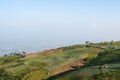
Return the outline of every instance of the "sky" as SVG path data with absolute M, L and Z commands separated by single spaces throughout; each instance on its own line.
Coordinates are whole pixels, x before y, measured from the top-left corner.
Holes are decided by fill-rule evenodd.
M 95 42 L 100 41 L 104 41 L 119 40 L 120 38 L 120 11 L 120 0 L 0 0 L 0 41 L 49 41 L 69 41 L 84 42 L 87 40 Z

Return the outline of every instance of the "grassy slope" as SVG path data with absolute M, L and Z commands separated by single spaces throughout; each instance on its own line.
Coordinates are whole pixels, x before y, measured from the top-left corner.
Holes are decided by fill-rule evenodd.
M 38 52 L 36 56 L 28 58 L 11 58 L 11 57 L 8 59 L 12 60 L 6 63 L 1 62 L 7 58 L 5 57 L 0 58 L 0 67 L 4 68 L 9 72 L 10 72 L 15 75 L 19 75 L 20 73 L 24 73 L 27 75 L 24 75 L 23 80 L 29 79 L 30 80 L 34 80 L 32 79 L 39 77 L 37 76 L 42 76 L 37 79 L 37 80 L 49 78 L 47 77 L 52 76 L 57 72 L 57 74 L 60 73 L 61 68 L 64 72 L 66 67 L 67 66 L 71 67 L 70 63 L 71 64 L 75 63 L 77 64 L 76 62 L 85 57 L 89 57 L 89 59 L 97 57 L 97 56 L 100 51 L 104 51 L 102 49 L 94 48 L 97 45 L 99 45 L 99 43 L 95 44 L 89 45 L 93 47 L 85 48 L 84 45 L 77 45 L 66 47 L 62 47 L 60 51 L 49 51 L 49 50 L 45 52 L 39 54 Z M 70 80 L 70 77 L 73 76 L 86 75 L 90 76 L 94 74 L 95 73 L 99 73 L 98 70 L 97 65 L 95 65 L 95 66 L 83 68 L 81 69 L 72 71 L 65 74 L 59 77 L 59 76 L 55 79 L 52 80 Z M 118 43 L 116 42 L 115 41 L 114 45 L 105 45 L 107 44 L 102 45 L 102 48 L 110 49 L 114 47 L 114 48 L 119 49 L 120 47 Z M 112 70 L 114 70 L 119 67 L 120 65 L 115 63 L 109 64 L 111 67 L 109 68 L 115 68 L 113 69 L 109 69 L 104 72 Z M 119 51 L 118 49 L 118 51 L 114 52 L 115 54 L 120 52 Z M 114 67 L 117 65 L 118 67 Z M 109 57 L 108 55 L 107 57 Z M 88 72 L 89 70 L 89 74 Z
M 14 59 L 9 62 L 4 64 L 1 61 L 2 66 L 1 64 L 0 67 L 2 67 L 6 69 L 7 71 L 13 73 L 11 74 L 19 75 L 20 72 L 21 74 L 24 70 L 29 72 L 31 72 L 27 74 L 24 78 L 24 79 L 28 78 L 30 79 L 33 77 L 30 77 L 31 75 L 36 73 L 37 74 L 39 73 L 40 75 L 42 69 L 42 74 L 47 75 L 45 76 L 50 76 L 57 72 L 57 73 L 61 72 L 58 70 L 63 69 L 64 72 L 64 66 L 66 66 L 66 65 L 70 67 L 69 63 L 70 64 L 71 64 L 78 60 L 82 59 L 84 57 L 88 56 L 89 54 L 93 54 L 94 56 L 98 54 L 97 53 L 101 51 L 100 49 L 92 48 L 84 48 L 84 46 L 82 45 L 74 45 L 76 46 L 64 47 L 63 46 L 62 51 L 55 51 L 55 52 L 48 54 L 46 54 L 47 52 L 44 54 L 44 52 L 42 55 L 42 53 L 36 56 L 37 57 L 29 58 L 18 58 Z M 45 77 L 44 75 L 43 78 Z M 49 53 L 49 50 L 48 52 Z
M 69 65 L 67 64 L 73 63 L 77 60 L 79 60 L 83 57 L 89 54 L 95 54 L 99 52 L 100 50 L 99 49 L 87 48 L 79 48 L 81 49 L 66 50 L 58 53 L 50 54 L 45 54 L 44 56 L 44 54 L 37 57 L 31 59 L 25 60 L 25 65 L 30 65 L 37 62 L 38 63 L 44 63 L 45 65 L 41 68 L 44 68 L 47 72 L 47 74 L 48 72 L 50 76 L 56 74 L 54 73 L 59 73 L 62 68 L 63 71 L 65 67 L 62 67 L 67 65 Z M 34 75 L 34 72 L 29 75 L 27 75 L 27 78 L 31 79 L 31 77 L 29 76 Z M 40 65 L 36 66 L 39 67 L 39 66 Z
M 103 54 L 102 54 L 91 61 L 92 62 L 88 63 L 94 65 L 92 66 L 89 67 L 89 66 L 75 70 L 70 72 L 55 76 L 50 78 L 50 80 L 83 80 L 85 79 L 81 78 L 81 76 L 87 77 L 91 77 L 95 75 L 95 74 L 99 74 L 100 72 L 99 69 L 99 65 L 107 64 L 108 68 L 103 70 L 103 73 L 107 73 L 104 78 L 102 78 L 104 77 L 99 75 L 98 78 L 99 76 L 102 77 L 95 80 L 97 80 L 101 79 L 102 80 L 107 80 L 105 79 L 110 80 L 110 79 L 114 80 L 117 80 L 118 78 L 118 76 L 115 77 L 115 75 L 119 75 L 120 73 L 120 72 L 116 73 L 118 72 L 113 73 L 110 71 L 120 71 L 120 51 L 119 47 L 116 48 L 118 49 L 114 49 L 110 51 Z M 84 80 L 92 80 L 93 79 L 87 78 Z M 105 46 L 106 48 L 107 50 L 109 46 Z M 108 75 L 111 75 L 113 77 L 115 78 L 112 78 Z M 117 45 L 112 45 L 114 46 L 119 46 Z

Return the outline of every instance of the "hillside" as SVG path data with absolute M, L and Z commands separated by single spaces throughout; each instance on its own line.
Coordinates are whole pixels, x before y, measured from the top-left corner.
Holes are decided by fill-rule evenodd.
M 114 77 L 115 74 L 118 74 L 120 69 L 120 42 L 103 42 L 101 43 L 96 43 L 82 44 L 65 47 L 63 47 L 55 49 L 48 50 L 41 52 L 33 53 L 25 55 L 26 54 L 19 54 L 15 53 L 10 55 L 5 55 L 7 56 L 0 57 L 0 72 L 1 72 L 0 76 L 0 80 L 44 80 L 68 80 L 83 80 L 84 78 L 87 80 L 92 79 L 97 80 L 98 77 L 104 78 L 100 76 L 102 75 L 106 76 L 106 77 L 110 75 Z M 106 65 L 107 63 L 108 68 L 102 70 L 102 74 L 100 74 L 100 72 L 99 68 L 104 65 Z M 115 72 L 111 72 L 112 71 L 113 71 Z M 114 75 L 112 74 L 114 73 Z M 117 80 L 116 78 L 115 80 Z M 95 78 L 96 76 L 96 79 Z

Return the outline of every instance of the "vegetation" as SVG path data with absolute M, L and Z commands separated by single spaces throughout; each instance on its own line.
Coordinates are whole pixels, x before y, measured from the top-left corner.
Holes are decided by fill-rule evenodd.
M 65 47 L 58 48 L 32 54 L 26 55 L 27 54 L 23 51 L 22 53 L 11 53 L 2 57 L 0 57 L 0 80 L 118 80 L 120 75 L 120 43 L 119 41 L 113 42 L 115 41 L 107 42 L 94 43 L 87 41 L 86 40 L 85 44 L 81 44 Z

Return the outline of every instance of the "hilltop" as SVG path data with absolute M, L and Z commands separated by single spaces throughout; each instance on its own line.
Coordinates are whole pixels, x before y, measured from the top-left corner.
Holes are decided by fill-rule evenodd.
M 120 43 L 119 41 L 113 42 L 115 41 L 107 42 L 95 43 L 91 43 L 87 41 L 86 44 L 81 44 L 70 46 L 57 48 L 57 49 L 46 50 L 46 51 L 28 54 L 13 54 L 0 57 L 0 72 L 3 74 L 0 74 L 0 79 L 5 80 L 47 80 L 82 80 L 86 79 L 87 80 L 91 80 L 106 79 L 110 77 L 110 75 L 116 80 L 117 80 L 116 77 L 119 78 L 120 62 Z M 109 67 L 105 69 L 102 69 L 102 66 L 106 65 L 105 66 Z M 115 72 L 110 72 L 113 71 Z M 114 75 L 117 74 L 119 75 Z

